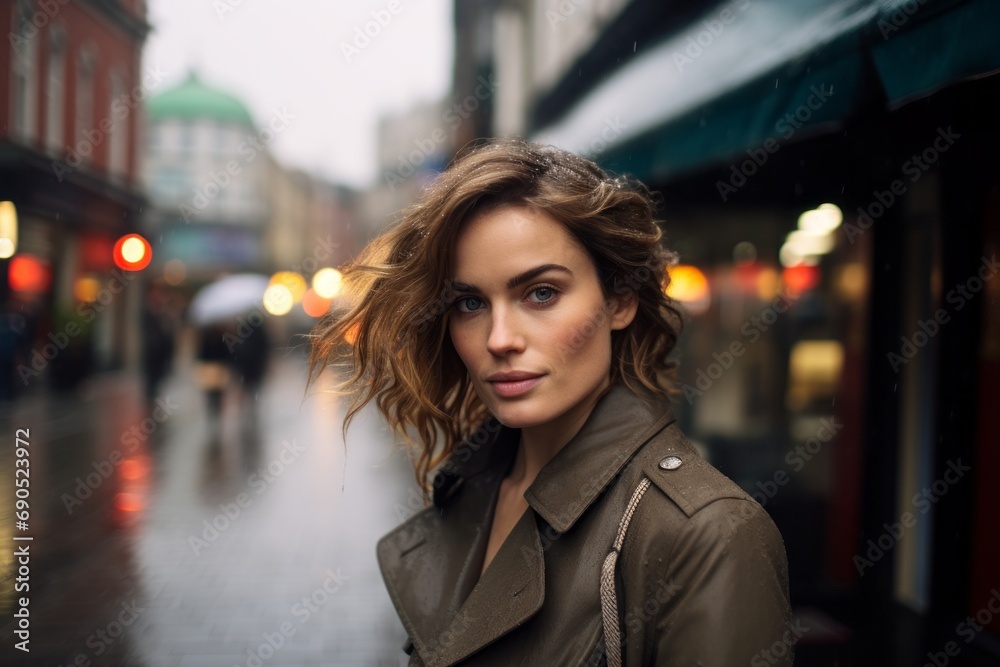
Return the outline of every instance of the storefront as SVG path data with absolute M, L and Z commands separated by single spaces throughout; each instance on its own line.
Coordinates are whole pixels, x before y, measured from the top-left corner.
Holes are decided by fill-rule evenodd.
M 1000 499 L 1000 457 L 996 449 L 997 364 L 1000 357 L 1000 205 L 996 100 L 1000 99 L 1000 50 L 993 26 L 1000 25 L 1000 5 L 990 2 L 723 3 L 602 79 L 535 132 L 534 138 L 567 146 L 585 145 L 606 118 L 620 118 L 627 129 L 595 154 L 607 169 L 637 177 L 662 193 L 665 243 L 680 254 L 673 292 L 688 305 L 689 321 L 678 352 L 684 391 L 676 407 L 685 428 L 714 462 L 766 506 L 786 538 L 795 611 L 810 630 L 796 649 L 802 664 L 922 664 L 940 652 L 953 664 L 994 664 L 1000 652 L 1000 607 L 1000 543 L 994 531 Z

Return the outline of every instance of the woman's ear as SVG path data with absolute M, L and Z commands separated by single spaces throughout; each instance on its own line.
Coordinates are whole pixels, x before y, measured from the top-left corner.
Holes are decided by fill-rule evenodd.
M 633 320 L 637 312 L 638 306 L 638 299 L 636 294 L 632 293 L 625 296 L 618 296 L 611 299 L 613 308 L 610 312 L 611 330 L 620 330 L 626 328 Z

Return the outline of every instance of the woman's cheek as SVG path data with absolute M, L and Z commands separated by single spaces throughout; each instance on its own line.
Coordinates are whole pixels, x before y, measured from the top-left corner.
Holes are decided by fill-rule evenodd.
M 453 347 L 462 363 L 471 371 L 469 367 L 471 362 L 471 358 L 469 354 L 469 333 L 459 326 L 453 324 L 449 326 L 449 333 Z
M 588 312 L 584 312 L 562 327 L 551 329 L 552 345 L 561 360 L 567 360 L 580 354 L 601 341 L 607 326 L 607 314 L 602 307 Z

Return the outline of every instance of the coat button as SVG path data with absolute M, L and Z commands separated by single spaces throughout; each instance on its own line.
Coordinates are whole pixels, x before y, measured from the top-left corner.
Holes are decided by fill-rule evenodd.
M 675 456 L 669 456 L 659 461 L 659 468 L 666 470 L 672 470 L 676 469 L 682 465 L 682 461 L 679 457 Z

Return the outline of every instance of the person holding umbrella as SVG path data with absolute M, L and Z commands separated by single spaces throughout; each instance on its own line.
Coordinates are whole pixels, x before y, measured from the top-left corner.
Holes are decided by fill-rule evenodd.
M 238 317 L 261 307 L 268 280 L 266 276 L 255 274 L 236 274 L 223 277 L 201 289 L 191 302 L 189 313 L 190 318 L 199 328 L 199 339 L 197 356 L 196 379 L 205 393 L 212 428 L 217 440 L 221 432 L 221 415 L 225 392 L 234 374 L 242 381 L 245 393 L 255 397 L 266 371 L 269 344 L 263 324 L 251 327 L 248 335 L 237 335 L 229 330 Z

